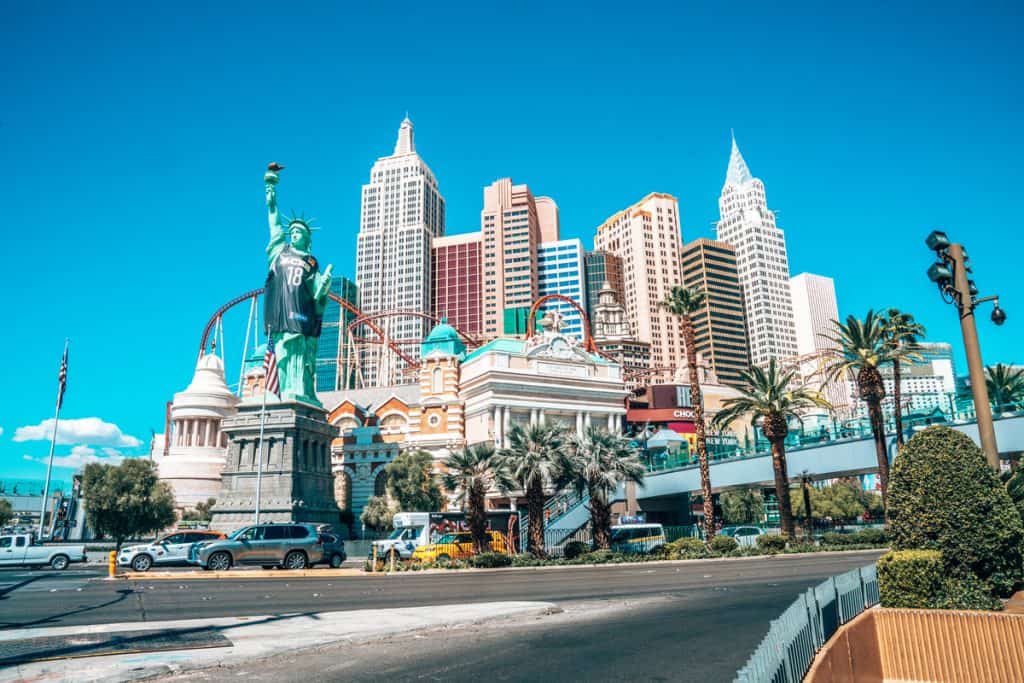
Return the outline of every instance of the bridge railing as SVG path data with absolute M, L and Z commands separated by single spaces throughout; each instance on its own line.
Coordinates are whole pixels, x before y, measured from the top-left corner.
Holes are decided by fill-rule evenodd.
M 879 603 L 876 565 L 869 565 L 830 578 L 803 593 L 776 619 L 772 621 L 768 632 L 742 669 L 738 671 L 735 679 L 736 683 L 799 683 L 810 668 L 816 653 L 831 638 L 841 625 L 847 623 L 868 608 Z

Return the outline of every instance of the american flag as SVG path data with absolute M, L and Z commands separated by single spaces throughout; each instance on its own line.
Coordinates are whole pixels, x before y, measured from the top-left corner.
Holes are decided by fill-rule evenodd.
M 268 340 L 266 353 L 264 358 L 263 367 L 265 382 L 265 390 L 269 391 L 275 395 L 279 395 L 279 381 L 277 364 L 273 341 Z
M 63 397 L 66 389 L 67 381 L 68 357 L 68 342 L 66 341 L 61 363 L 58 377 L 59 383 L 57 402 L 57 407 L 58 411 L 62 407 Z

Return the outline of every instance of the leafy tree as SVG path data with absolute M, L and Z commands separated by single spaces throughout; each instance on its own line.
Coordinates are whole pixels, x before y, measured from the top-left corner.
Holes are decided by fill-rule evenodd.
M 555 424 L 541 423 L 526 427 L 516 424 L 512 425 L 508 436 L 509 446 L 500 450 L 498 456 L 501 465 L 524 493 L 527 500 L 528 520 L 528 551 L 538 557 L 545 555 L 543 507 L 546 499 L 545 488 L 559 480 L 561 455 L 565 443 L 563 430 Z
M 209 521 L 211 518 L 211 509 L 216 502 L 216 498 L 208 498 L 206 502 L 198 502 L 194 509 L 185 510 L 180 518 L 184 521 Z
M 993 366 L 986 366 L 985 371 L 985 379 L 990 402 L 994 407 L 996 411 L 1002 411 L 1020 409 L 1024 404 L 1024 370 L 1014 368 L 1000 363 Z
M 987 462 L 980 448 L 966 435 L 945 426 L 931 426 L 913 436 L 902 450 L 894 465 L 889 502 L 890 533 L 894 550 L 936 550 L 941 551 L 947 574 L 959 576 L 972 575 L 988 586 L 994 596 L 1006 597 L 1022 577 L 1022 542 L 1024 538 L 1024 526 L 1009 494 Z
M 13 517 L 13 509 L 11 503 L 5 499 L 0 499 L 0 527 L 5 526 Z
M 431 455 L 424 451 L 411 451 L 400 454 L 386 467 L 387 491 L 401 511 L 431 512 L 440 510 L 445 498 L 436 479 L 432 472 L 433 460 Z
M 591 426 L 585 429 L 583 434 L 573 436 L 560 464 L 560 479 L 572 483 L 579 493 L 588 492 L 594 542 L 596 549 L 609 549 L 611 544 L 611 518 L 612 498 L 620 483 L 629 482 L 639 484 L 643 482 L 646 471 L 637 451 L 624 436 Z
M 361 522 L 367 527 L 376 531 L 383 531 L 391 529 L 394 513 L 384 498 L 379 496 L 370 497 L 362 512 L 360 518 Z
M 858 395 L 867 405 L 876 451 L 883 502 L 886 506 L 889 475 L 889 465 L 886 445 L 882 401 L 885 396 L 885 385 L 880 369 L 885 363 L 892 362 L 899 358 L 913 358 L 917 353 L 905 347 L 892 346 L 887 335 L 884 318 L 869 309 L 863 321 L 852 315 L 848 316 L 844 324 L 833 320 L 834 335 L 828 337 L 838 348 L 826 371 L 828 380 L 844 380 L 850 372 L 855 373 Z
M 86 465 L 83 474 L 82 492 L 88 523 L 97 534 L 113 537 L 117 551 L 125 539 L 145 535 L 159 531 L 173 524 L 176 519 L 173 492 L 167 484 L 158 479 L 156 468 L 149 460 L 127 459 L 117 466 L 92 463 Z
M 902 312 L 897 308 L 889 308 L 883 319 L 883 332 L 889 346 L 896 351 L 902 351 L 907 353 L 898 353 L 892 358 L 893 374 L 893 384 L 894 416 L 897 444 L 901 448 L 904 443 L 902 423 L 901 387 L 901 364 L 906 361 L 912 362 L 921 359 L 921 355 L 914 353 L 921 348 L 918 342 L 925 334 L 925 327 L 915 320 L 912 314 Z
M 812 516 L 819 519 L 830 518 L 836 521 L 855 520 L 866 513 L 881 514 L 881 504 L 878 495 L 864 490 L 857 479 L 842 479 L 832 485 L 818 489 L 810 487 L 811 510 Z M 806 517 L 805 505 L 801 496 L 794 508 L 794 513 Z
M 692 405 L 694 412 L 695 436 L 703 499 L 705 542 L 710 544 L 715 532 L 713 501 L 711 492 L 710 471 L 707 454 L 702 392 L 700 382 L 696 346 L 695 331 L 692 315 L 705 309 L 707 305 L 704 292 L 682 286 L 673 286 L 665 299 L 657 305 L 680 318 L 681 338 L 685 347 Z
M 751 488 L 731 490 L 720 493 L 720 499 L 724 520 L 728 524 L 745 524 L 756 523 L 760 520 L 763 510 L 763 496 L 758 490 Z
M 490 545 L 487 535 L 486 492 L 493 487 L 506 492 L 513 484 L 501 461 L 496 455 L 493 445 L 489 443 L 481 443 L 469 446 L 449 456 L 444 463 L 447 470 L 442 478 L 445 488 L 449 491 L 457 493 L 457 501 L 461 503 L 466 513 L 467 523 L 473 538 L 474 550 L 477 554 L 489 551 Z
M 723 407 L 715 417 L 712 424 L 723 429 L 741 417 L 750 416 L 752 424 L 760 427 L 771 445 L 772 458 L 781 529 L 784 535 L 793 537 L 794 529 L 784 442 L 789 432 L 788 419 L 799 418 L 800 411 L 817 406 L 831 408 L 830 404 L 817 392 L 804 387 L 791 388 L 796 376 L 796 370 L 782 371 L 773 358 L 767 368 L 752 367 L 741 375 L 746 384 L 740 391 L 740 396 L 723 401 Z

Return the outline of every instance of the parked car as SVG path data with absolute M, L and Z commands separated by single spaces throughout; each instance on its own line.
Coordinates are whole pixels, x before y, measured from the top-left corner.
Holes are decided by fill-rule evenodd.
M 436 542 L 417 547 L 412 554 L 412 561 L 425 563 L 457 559 L 462 560 L 470 558 L 474 555 L 472 534 L 468 532 L 456 532 L 446 534 L 438 538 Z M 490 552 L 502 553 L 506 551 L 507 547 L 504 535 L 497 531 L 487 531 Z
M 56 570 L 65 570 L 70 563 L 86 561 L 85 545 L 44 545 L 40 543 L 36 543 L 32 534 L 10 534 L 0 536 L 0 566 L 18 566 L 41 567 L 47 565 Z
M 347 558 L 344 542 L 339 536 L 329 533 L 322 533 L 323 543 L 322 557 L 324 562 L 333 568 L 338 568 L 344 563 Z
M 612 526 L 611 547 L 613 551 L 631 554 L 649 553 L 665 545 L 666 541 L 664 529 L 661 524 L 627 524 Z
M 754 526 L 725 526 L 719 532 L 720 535 L 729 536 L 735 539 L 740 547 L 745 547 L 757 546 L 757 538 L 768 533 L 765 529 Z
M 164 536 L 151 544 L 139 544 L 123 547 L 118 554 L 117 563 L 121 566 L 129 566 L 135 572 L 145 572 L 155 565 L 167 566 L 188 564 L 189 549 L 194 542 L 211 541 L 226 538 L 224 533 L 205 530 L 180 530 Z
M 236 565 L 259 565 L 267 569 L 277 567 L 288 569 L 302 569 L 324 561 L 324 535 L 318 532 L 317 525 L 306 523 L 270 523 L 242 527 L 223 540 L 194 543 L 189 552 L 189 563 L 197 565 L 207 570 L 226 570 Z

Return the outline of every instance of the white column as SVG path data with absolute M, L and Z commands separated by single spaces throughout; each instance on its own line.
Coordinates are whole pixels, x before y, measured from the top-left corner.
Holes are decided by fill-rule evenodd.
M 576 416 L 576 431 L 577 435 L 582 435 L 583 431 L 583 414 L 581 411 L 577 411 Z
M 511 429 L 511 407 L 506 405 L 503 409 L 503 438 L 507 443 Z
M 493 409 L 493 430 L 495 446 L 499 448 L 503 446 L 502 437 L 502 423 L 501 406 L 495 406 Z
M 208 418 L 204 420 L 205 424 L 205 430 L 203 446 L 208 447 L 212 445 L 211 439 L 212 425 L 212 420 Z
M 190 445 L 194 447 L 198 445 L 199 423 L 198 419 L 194 418 L 190 420 L 191 428 L 191 440 Z
M 530 422 L 531 426 L 536 425 L 538 420 L 538 411 L 536 408 L 532 408 L 530 412 Z
M 584 426 L 588 429 L 591 425 L 591 414 L 590 412 L 586 412 L 585 414 L 584 412 Z
M 607 414 L 607 429 L 610 433 L 614 433 L 615 429 L 614 430 L 615 424 L 615 418 L 614 414 Z
M 544 409 L 540 408 L 538 411 L 538 423 L 542 424 L 546 423 L 546 414 Z

